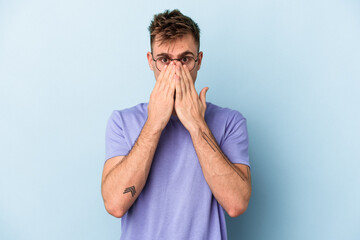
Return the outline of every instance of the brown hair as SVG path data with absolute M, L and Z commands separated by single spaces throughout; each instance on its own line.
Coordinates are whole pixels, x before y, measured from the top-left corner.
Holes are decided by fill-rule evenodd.
M 150 38 L 151 50 L 156 37 L 160 41 L 160 45 L 165 43 L 170 42 L 187 34 L 191 33 L 195 40 L 198 45 L 198 52 L 200 48 L 200 30 L 197 24 L 190 18 L 184 15 L 177 9 L 171 11 L 167 10 L 162 13 L 156 14 L 153 19 L 148 29 L 150 33 Z

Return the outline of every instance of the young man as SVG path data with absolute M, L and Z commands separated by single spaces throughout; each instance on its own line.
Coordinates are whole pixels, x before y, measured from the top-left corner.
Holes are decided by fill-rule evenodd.
M 164 239 L 168 240 L 201 239 L 227 239 L 224 209 L 232 218 L 241 215 L 247 208 L 251 193 L 251 181 L 249 165 L 246 119 L 238 111 L 220 107 L 205 101 L 205 95 L 208 89 L 204 87 L 198 96 L 194 86 L 195 81 L 202 62 L 203 54 L 199 49 L 199 26 L 190 18 L 175 10 L 155 15 L 150 27 L 151 52 L 146 53 L 150 68 L 154 73 L 156 82 L 148 103 L 142 103 L 130 108 L 113 112 L 108 121 L 106 133 L 106 157 L 102 180 L 102 194 L 106 210 L 112 215 L 122 219 L 122 239 Z

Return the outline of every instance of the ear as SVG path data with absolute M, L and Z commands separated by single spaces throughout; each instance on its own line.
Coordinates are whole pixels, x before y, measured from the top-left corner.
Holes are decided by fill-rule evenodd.
M 147 52 L 147 58 L 149 66 L 152 71 L 154 71 L 153 66 L 153 59 L 151 53 L 152 52 Z
M 200 70 L 201 65 L 203 56 L 203 52 L 201 50 L 198 55 L 197 70 Z

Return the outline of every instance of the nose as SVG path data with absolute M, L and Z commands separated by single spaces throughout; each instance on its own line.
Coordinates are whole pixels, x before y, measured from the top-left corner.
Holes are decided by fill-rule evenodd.
M 177 59 L 173 59 L 170 61 L 173 61 L 175 65 L 178 65 L 179 62 L 181 64 L 179 60 Z

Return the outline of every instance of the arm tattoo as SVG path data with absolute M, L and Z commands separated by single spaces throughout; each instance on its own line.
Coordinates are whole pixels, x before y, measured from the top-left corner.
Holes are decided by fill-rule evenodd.
M 244 174 L 231 163 L 226 156 L 217 145 L 215 141 L 212 139 L 204 132 L 202 132 L 202 136 L 203 138 L 208 144 L 212 149 L 215 153 L 217 150 L 229 165 L 240 177 L 243 181 L 246 181 L 245 178 Z M 212 137 L 214 138 L 213 135 Z
M 206 135 L 207 134 L 203 132 L 202 135 L 202 136 L 208 144 L 210 146 L 215 153 L 216 151 L 213 146 L 209 143 L 208 138 L 210 138 Z
M 135 190 L 135 186 L 131 186 L 133 187 L 129 187 L 124 190 L 123 194 L 125 194 L 129 192 L 131 192 L 133 198 L 136 192 Z

